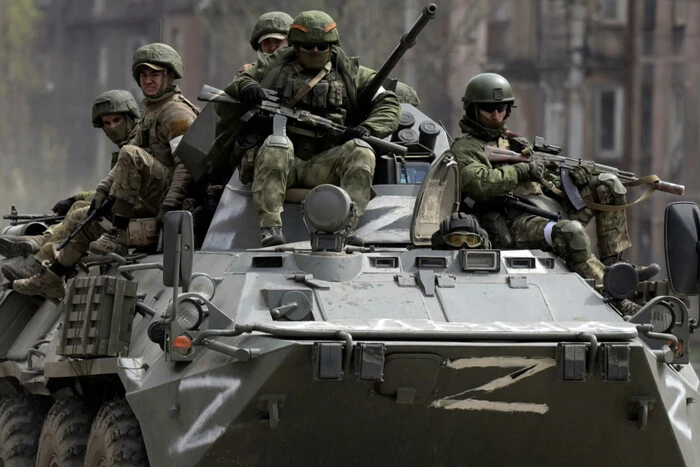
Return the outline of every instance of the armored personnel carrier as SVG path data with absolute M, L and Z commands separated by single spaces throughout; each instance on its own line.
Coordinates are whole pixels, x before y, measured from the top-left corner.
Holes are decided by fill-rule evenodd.
M 445 131 L 415 107 L 403 104 L 402 132 L 393 139 L 409 148 L 405 155 L 380 154 L 373 198 L 357 229 L 367 246 L 345 247 L 343 230 L 353 206 L 342 189 L 325 185 L 305 193 L 290 193 L 283 215 L 287 245 L 261 249 L 250 187 L 231 177 L 201 248 L 196 249 L 189 212 L 170 213 L 165 222 L 162 254 L 86 257 L 81 273 L 68 283 L 66 299 L 59 303 L 20 295 L 4 284 L 0 295 L 0 465 L 179 465 L 511 465 L 516 461 L 522 465 L 700 465 L 698 377 L 689 364 L 689 332 L 695 327 L 682 297 L 697 294 L 700 207 L 690 202 L 669 205 L 665 222 L 669 281 L 638 284 L 625 268 L 610 270 L 604 291 L 597 290 L 551 253 L 535 250 L 442 249 L 431 247 L 431 236 L 459 202 L 459 175 L 455 162 L 443 154 L 450 142 Z M 636 292 L 648 300 L 638 313 L 626 320 L 609 304 L 609 297 L 630 296 Z M 184 143 L 195 147 L 205 125 L 196 124 Z

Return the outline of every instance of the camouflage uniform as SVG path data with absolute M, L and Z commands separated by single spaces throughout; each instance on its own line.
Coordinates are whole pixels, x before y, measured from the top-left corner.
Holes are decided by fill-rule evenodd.
M 358 64 L 357 59 L 348 57 L 338 45 L 338 34 L 332 19 L 323 12 L 304 12 L 295 19 L 289 34 L 289 42 L 295 46 L 279 49 L 266 60 L 259 60 L 257 64 L 237 78 L 225 90 L 237 99 L 254 85 L 278 91 L 287 102 L 298 94 L 311 80 L 322 65 L 312 71 L 305 68 L 297 50 L 299 44 L 332 43 L 329 54 L 332 66 L 316 85 L 294 105 L 351 127 L 361 127 L 370 134 L 381 138 L 390 135 L 398 126 L 400 106 L 394 92 L 384 92 L 375 97 L 369 108 L 360 109 L 357 97 L 369 83 L 375 72 Z M 344 142 L 336 137 L 317 138 L 298 134 L 286 136 L 269 135 L 254 153 L 253 200 L 259 214 L 261 228 L 281 226 L 281 215 L 286 189 L 293 186 L 312 187 L 324 183 L 333 183 L 345 189 L 362 214 L 368 202 L 375 165 L 374 151 L 366 142 L 357 138 Z M 261 134 L 269 133 L 269 128 L 250 129 Z
M 95 195 L 96 191 L 83 191 L 71 197 L 72 203 L 66 213 L 64 221 L 47 229 L 42 235 L 27 238 L 35 248 L 23 251 L 15 249 L 19 255 L 37 251 L 34 257 L 36 262 L 27 268 L 3 267 L 3 273 L 11 281 L 20 278 L 30 277 L 27 272 L 37 270 L 37 264 L 53 261 L 56 257 L 55 247 L 66 238 L 87 215 L 88 208 Z M 121 148 L 127 142 L 140 116 L 140 112 L 136 101 L 130 92 L 123 90 L 116 89 L 102 93 L 93 101 L 92 112 L 92 123 L 95 128 L 102 128 L 111 141 Z M 96 223 L 95 226 L 88 226 L 88 230 L 95 230 L 87 237 L 77 238 L 72 245 L 68 245 L 65 250 L 87 249 L 90 239 L 94 239 L 105 231 Z M 124 116 L 123 121 L 117 126 L 109 129 L 104 127 L 102 117 L 116 114 Z M 11 239 L 4 236 L 0 238 L 0 250 L 4 250 L 5 243 L 14 241 L 14 247 L 18 245 L 17 238 Z M 118 152 L 112 152 L 111 165 L 115 164 Z M 64 253 L 64 255 L 74 257 L 75 253 Z M 65 260 L 74 265 L 73 260 Z
M 546 228 L 550 220 L 517 211 L 501 212 L 493 211 L 480 215 L 481 223 L 487 230 L 494 245 L 500 248 L 534 248 L 553 251 L 566 260 L 570 268 L 601 285 L 605 266 L 592 254 L 590 240 L 584 228 L 591 219 L 596 218 L 599 252 L 604 257 L 616 255 L 631 246 L 624 210 L 605 212 L 586 209 L 577 212 L 567 199 L 559 199 L 566 210 L 570 220 L 562 220 L 551 226 L 550 244 L 545 236 L 549 235 Z M 499 129 L 486 127 L 478 122 L 477 110 L 465 95 L 465 114 L 459 125 L 465 134 L 456 139 L 449 150 L 459 163 L 463 194 L 482 206 L 501 196 L 511 193 L 522 198 L 553 195 L 547 188 L 548 183 L 561 186 L 558 174 L 547 172 L 543 182 L 532 176 L 528 163 L 506 164 L 491 164 L 483 151 L 486 145 L 519 150 L 528 145 L 520 139 L 507 138 L 505 126 Z M 579 188 L 583 197 L 601 204 L 618 205 L 625 204 L 624 188 L 619 181 L 607 177 L 593 176 L 590 182 Z M 510 93 L 512 104 L 512 89 Z

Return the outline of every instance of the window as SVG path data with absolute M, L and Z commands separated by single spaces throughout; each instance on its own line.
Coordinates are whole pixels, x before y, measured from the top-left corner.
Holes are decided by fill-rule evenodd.
M 104 45 L 99 47 L 98 58 L 98 68 L 97 72 L 98 76 L 98 82 L 101 88 L 106 88 L 107 86 L 108 75 L 109 67 L 109 54 L 108 47 Z
M 609 159 L 620 159 L 622 150 L 622 100 L 623 92 L 620 86 L 600 89 L 596 94 L 596 112 L 597 132 L 596 136 L 597 150 L 601 157 Z
M 673 0 L 673 27 L 685 27 L 687 20 L 686 18 L 688 13 L 688 0 Z
M 599 0 L 599 15 L 602 20 L 609 22 L 623 23 L 626 22 L 627 12 L 627 0 Z

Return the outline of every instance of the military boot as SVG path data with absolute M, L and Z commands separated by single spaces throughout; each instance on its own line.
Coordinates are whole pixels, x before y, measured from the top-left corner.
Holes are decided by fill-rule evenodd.
M 625 262 L 633 265 L 638 276 L 639 281 L 642 282 L 647 281 L 651 279 L 659 273 L 661 269 L 657 263 L 652 263 L 647 266 L 641 266 L 633 264 L 629 261 L 622 259 L 620 254 L 618 254 L 613 256 L 605 258 L 603 262 L 607 267 L 615 263 L 620 262 Z
M 359 247 L 363 247 L 365 244 L 363 239 L 358 235 L 354 229 L 349 228 L 346 233 L 346 245 L 350 245 Z
M 635 314 L 642 306 L 628 299 L 624 299 L 620 300 L 615 300 L 610 303 L 616 308 L 619 313 L 623 316 L 630 316 Z
M 37 253 L 46 242 L 46 238 L 42 235 L 32 236 L 22 236 L 2 235 L 0 238 L 0 255 L 4 256 L 8 258 L 19 256 L 26 256 Z
M 286 240 L 283 234 L 281 226 L 273 226 L 261 228 L 261 241 L 262 247 L 265 247 L 281 245 L 286 243 Z
M 59 299 L 63 299 L 65 292 L 65 284 L 62 278 L 46 267 L 42 267 L 41 271 L 30 278 L 15 280 L 13 283 L 14 290 L 25 295 L 39 295 L 48 298 Z
M 30 265 L 22 264 L 9 264 L 3 265 L 0 269 L 3 275 L 8 281 L 13 282 L 20 279 L 27 279 L 41 272 L 42 268 L 42 264 L 37 261 L 33 261 Z
M 126 232 L 119 229 L 111 229 L 110 231 L 103 234 L 96 240 L 91 242 L 89 246 L 89 249 L 93 254 L 104 255 L 111 253 L 115 253 L 121 256 L 128 254 L 128 249 L 125 244 Z

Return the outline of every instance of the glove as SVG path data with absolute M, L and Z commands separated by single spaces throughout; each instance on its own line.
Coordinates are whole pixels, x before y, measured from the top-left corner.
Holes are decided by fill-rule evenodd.
M 538 160 L 535 160 L 531 162 L 522 162 L 512 165 L 518 173 L 518 181 L 521 182 L 525 181 L 530 180 L 538 181 L 542 179 L 545 173 L 545 167 L 543 163 Z
M 114 198 L 109 196 L 108 194 L 101 190 L 97 190 L 95 195 L 90 205 L 88 212 L 88 216 L 97 210 L 97 216 L 102 217 L 109 213 L 114 202 Z
M 163 225 L 164 218 L 167 213 L 173 210 L 174 210 L 178 209 L 170 206 L 162 205 L 156 217 L 159 224 Z
M 574 183 L 579 187 L 584 186 L 590 183 L 592 176 L 591 170 L 588 167 L 581 165 L 570 168 L 569 172 Z
M 266 99 L 266 95 L 263 89 L 258 83 L 250 86 L 241 91 L 241 95 L 240 98 L 243 103 L 250 106 L 256 106 L 262 103 Z
M 528 156 L 533 153 L 533 146 L 526 138 L 518 136 L 516 137 L 508 138 L 508 141 L 510 149 L 523 155 Z
M 65 216 L 71 207 L 77 200 L 76 196 L 72 196 L 58 202 L 52 207 L 52 211 L 55 215 L 60 216 Z
M 350 127 L 346 128 L 344 132 L 340 135 L 339 140 L 343 143 L 355 138 L 360 138 L 370 136 L 370 132 L 367 128 L 360 126 Z

